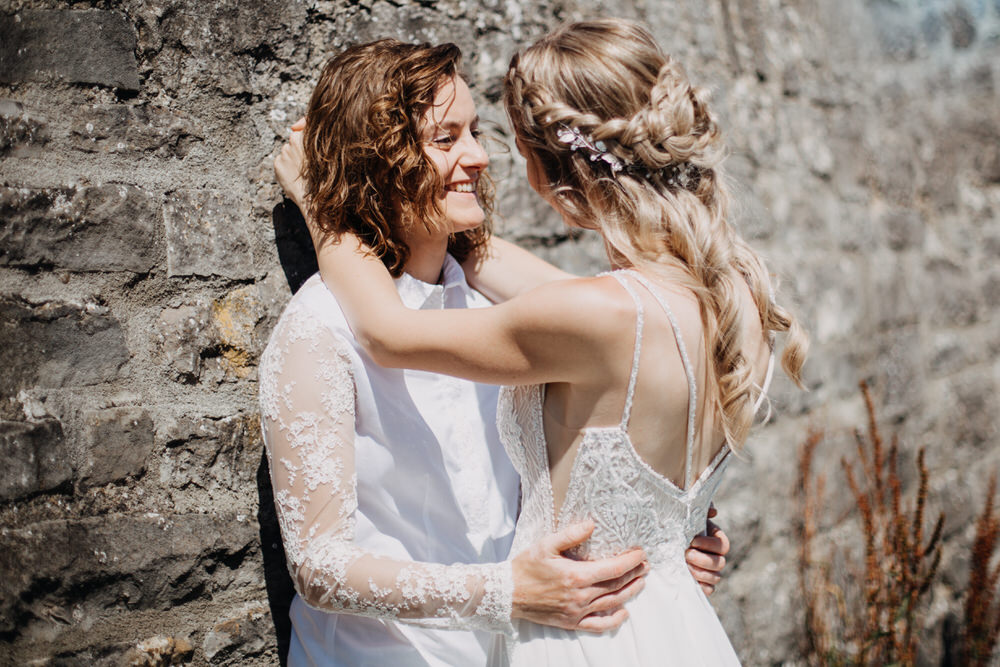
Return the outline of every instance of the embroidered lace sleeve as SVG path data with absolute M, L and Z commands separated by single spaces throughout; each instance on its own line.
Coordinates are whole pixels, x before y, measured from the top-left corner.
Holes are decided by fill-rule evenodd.
M 260 362 L 260 396 L 263 434 L 269 460 L 275 503 L 290 571 L 298 593 L 308 605 L 326 611 L 395 619 L 430 627 L 454 629 L 480 629 L 509 634 L 512 593 L 511 563 L 446 565 L 396 560 L 365 551 L 354 544 L 355 513 L 357 509 L 354 439 L 355 391 L 347 342 L 304 312 L 288 311 L 278 325 Z

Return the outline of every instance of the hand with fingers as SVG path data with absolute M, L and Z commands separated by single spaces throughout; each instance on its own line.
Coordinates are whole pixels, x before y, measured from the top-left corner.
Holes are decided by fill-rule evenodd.
M 725 556 L 730 551 L 730 542 L 725 533 L 712 521 L 707 520 L 705 535 L 695 536 L 686 552 L 686 560 L 690 571 L 707 596 L 711 595 L 721 580 L 721 572 L 726 562 Z M 713 505 L 709 511 L 709 519 L 717 515 L 717 511 Z
M 512 616 L 555 627 L 599 633 L 618 628 L 629 615 L 623 604 L 642 590 L 649 567 L 644 552 L 638 549 L 628 551 L 613 557 L 592 561 L 578 561 L 565 557 L 562 553 L 586 541 L 595 530 L 592 522 L 573 525 L 543 539 L 513 559 L 512 564 L 514 583 Z
M 278 182 L 284 190 L 286 196 L 298 205 L 303 214 L 306 215 L 306 199 L 305 180 L 302 173 L 305 164 L 303 142 L 303 131 L 305 127 L 305 118 L 303 117 L 296 122 L 291 128 L 291 133 L 287 142 L 283 145 L 279 155 L 275 158 L 274 165 L 275 174 Z

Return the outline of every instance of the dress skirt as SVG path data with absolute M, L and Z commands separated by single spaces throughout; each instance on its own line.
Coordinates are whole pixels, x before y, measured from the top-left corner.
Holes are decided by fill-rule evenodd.
M 611 666 L 634 667 L 670 666 L 685 667 L 738 667 L 740 663 L 714 610 L 701 589 L 686 569 L 668 566 L 652 570 L 647 576 L 645 590 L 626 604 L 630 616 L 623 625 L 615 631 L 601 634 L 569 631 L 522 621 L 518 623 L 518 637 L 516 641 L 508 641 L 501 651 L 506 654 L 491 664 L 502 665 L 509 661 L 510 667 L 607 667 Z

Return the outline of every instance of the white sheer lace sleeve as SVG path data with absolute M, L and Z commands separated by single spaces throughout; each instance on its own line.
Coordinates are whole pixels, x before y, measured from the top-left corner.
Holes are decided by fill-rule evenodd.
M 260 362 L 260 398 L 264 439 L 269 461 L 275 502 L 290 572 L 298 593 L 309 606 L 325 611 L 395 619 L 437 628 L 474 629 L 510 633 L 512 586 L 510 563 L 446 565 L 389 559 L 356 547 L 353 538 L 357 504 L 355 474 L 354 425 L 355 393 L 348 343 L 305 311 L 284 313 Z

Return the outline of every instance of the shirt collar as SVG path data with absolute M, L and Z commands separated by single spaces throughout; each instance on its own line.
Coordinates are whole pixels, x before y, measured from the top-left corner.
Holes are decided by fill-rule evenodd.
M 464 272 L 459 264 L 450 254 L 446 254 L 442 270 L 442 284 L 432 284 L 424 282 L 406 273 L 394 280 L 401 299 L 406 307 L 413 309 L 439 309 L 444 307 L 446 292 L 457 289 L 466 292 L 468 288 Z

